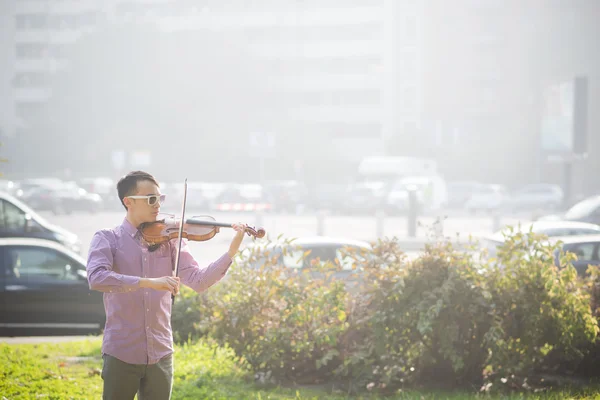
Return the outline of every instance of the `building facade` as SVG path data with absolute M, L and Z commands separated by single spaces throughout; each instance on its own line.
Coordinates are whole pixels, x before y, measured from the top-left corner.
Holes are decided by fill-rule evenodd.
M 573 161 L 571 172 L 576 191 L 592 192 L 600 187 L 592 172 L 600 166 L 598 131 L 600 127 L 598 112 L 600 60 L 595 48 L 595 38 L 600 37 L 600 25 L 595 22 L 600 14 L 600 3 L 593 0 L 535 0 L 524 2 L 516 0 L 361 0 L 244 1 L 140 0 L 14 0 L 1 2 L 0 71 L 0 124 L 3 137 L 17 137 L 29 120 L 52 96 L 48 78 L 68 65 L 67 49 L 90 32 L 114 21 L 148 24 L 163 32 L 203 36 L 207 32 L 234 35 L 244 49 L 260 62 L 260 77 L 273 97 L 246 132 L 239 132 L 240 140 L 255 144 L 267 157 L 265 170 L 303 177 L 304 169 L 339 180 L 343 175 L 353 176 L 362 157 L 382 155 L 422 156 L 435 159 L 446 180 L 476 180 L 515 186 L 536 182 L 565 182 L 564 162 L 550 158 L 540 148 L 542 93 L 547 85 L 583 75 L 588 77 L 587 153 L 585 159 Z M 255 157 L 258 151 L 248 151 L 249 157 Z

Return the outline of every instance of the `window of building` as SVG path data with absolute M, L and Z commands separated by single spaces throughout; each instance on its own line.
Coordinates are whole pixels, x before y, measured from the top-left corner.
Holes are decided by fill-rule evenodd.
M 375 123 L 337 123 L 323 124 L 323 131 L 325 131 L 333 138 L 346 138 L 367 139 L 371 139 L 375 137 L 379 137 L 381 134 L 381 124 L 373 122 Z
M 413 52 L 408 51 L 400 52 L 398 60 L 398 66 L 399 72 L 401 76 L 407 79 L 415 79 L 417 75 L 417 55 Z
M 402 89 L 400 96 L 400 106 L 404 109 L 409 110 L 413 110 L 417 108 L 417 91 L 416 87 L 409 86 Z
M 30 30 L 43 29 L 47 28 L 48 24 L 48 19 L 46 14 L 37 13 L 35 14 L 19 14 L 15 16 L 15 22 L 17 30 Z
M 43 103 L 31 102 L 16 102 L 16 113 L 18 117 L 26 121 L 30 120 L 38 115 L 42 108 Z
M 24 72 L 22 73 L 17 73 L 13 80 L 13 86 L 17 88 L 38 87 L 43 86 L 47 84 L 47 76 L 45 73 L 33 72 Z
M 37 59 L 42 58 L 47 55 L 48 51 L 48 46 L 44 43 L 20 43 L 15 46 L 16 57 L 19 59 Z
M 411 46 L 417 45 L 416 44 L 418 36 L 418 27 L 417 20 L 416 16 L 406 16 L 403 20 L 402 24 L 399 28 L 399 35 L 400 43 L 404 45 Z

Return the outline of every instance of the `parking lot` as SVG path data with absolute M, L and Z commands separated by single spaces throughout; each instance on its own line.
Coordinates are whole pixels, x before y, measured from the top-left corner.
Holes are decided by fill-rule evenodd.
M 335 216 L 323 214 L 297 215 L 284 215 L 222 212 L 211 214 L 217 221 L 228 222 L 242 222 L 256 227 L 261 226 L 265 228 L 269 238 L 275 238 L 281 234 L 285 237 L 294 237 L 311 236 L 319 234 L 330 236 L 372 241 L 381 236 L 408 238 L 408 221 L 405 217 L 345 216 Z M 506 217 L 494 221 L 492 217 L 487 215 L 475 216 L 451 215 L 444 219 L 444 214 L 440 214 L 443 221 L 441 225 L 435 225 L 437 217 L 431 216 L 418 218 L 417 237 L 422 239 L 432 235 L 436 229 L 447 237 L 454 237 L 458 234 L 465 239 L 470 234 L 477 235 L 491 233 L 497 224 L 503 225 L 527 222 L 530 218 Z M 70 215 L 55 215 L 51 213 L 42 213 L 48 220 L 71 231 L 79 236 L 83 245 L 82 253 L 86 256 L 90 241 L 95 231 L 120 224 L 126 213 L 114 211 L 94 214 L 84 213 L 74 213 Z M 227 250 L 229 242 L 234 234 L 232 230 L 223 228 L 215 238 L 206 242 L 191 242 L 190 246 L 200 263 L 211 262 Z M 201 214 L 191 210 L 186 212 L 187 217 Z M 245 243 L 249 243 L 252 239 L 248 237 Z

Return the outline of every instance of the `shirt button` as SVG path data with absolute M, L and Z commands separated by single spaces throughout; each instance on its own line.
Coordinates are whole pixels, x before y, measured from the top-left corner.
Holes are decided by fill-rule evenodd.
M 148 312 L 151 310 L 147 309 L 147 313 Z

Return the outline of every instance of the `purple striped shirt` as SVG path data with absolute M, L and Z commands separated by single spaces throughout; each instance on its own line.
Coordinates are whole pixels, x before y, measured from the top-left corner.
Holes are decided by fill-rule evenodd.
M 165 244 L 150 253 L 140 240 L 138 230 L 125 218 L 123 223 L 113 229 L 106 229 L 96 232 L 92 239 L 87 260 L 87 273 L 89 285 L 91 289 L 103 292 L 106 322 L 101 351 L 130 364 L 155 364 L 162 358 L 173 352 L 173 344 L 171 324 L 171 292 L 139 288 L 140 277 L 153 278 L 173 275 L 172 267 L 176 258 L 177 240 L 173 239 L 169 245 Z M 201 268 L 191 254 L 184 238 L 182 245 L 178 275 L 182 283 L 198 292 L 204 291 L 222 279 L 231 264 L 232 260 L 226 253 L 207 267 Z

